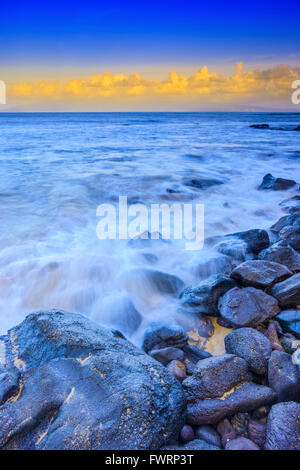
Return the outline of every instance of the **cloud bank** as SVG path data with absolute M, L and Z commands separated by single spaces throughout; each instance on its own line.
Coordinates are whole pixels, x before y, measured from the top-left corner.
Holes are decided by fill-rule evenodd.
M 210 103 L 214 105 L 235 103 L 262 104 L 290 104 L 291 86 L 293 81 L 300 78 L 300 68 L 291 68 L 285 65 L 281 65 L 265 70 L 259 70 L 247 71 L 243 69 L 243 63 L 238 62 L 234 73 L 230 76 L 210 72 L 205 65 L 192 76 L 171 72 L 166 80 L 149 80 L 144 78 L 138 73 L 127 75 L 122 73 L 112 74 L 108 72 L 92 76 L 85 80 L 79 79 L 72 79 L 63 83 L 59 80 L 44 80 L 37 83 L 24 81 L 8 87 L 8 96 L 16 103 L 67 103 L 95 104 L 119 102 L 135 103 L 139 101 L 143 103 L 152 100 L 153 104 L 162 101 L 175 102 L 179 105 L 193 101 L 199 108 Z

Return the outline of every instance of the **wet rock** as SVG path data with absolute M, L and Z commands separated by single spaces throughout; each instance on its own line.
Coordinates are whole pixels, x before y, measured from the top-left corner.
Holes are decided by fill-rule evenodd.
M 11 330 L 5 338 L 7 367 L 17 366 L 21 374 L 19 394 L 16 398 L 0 407 L 0 440 L 2 449 L 82 450 L 87 449 L 158 449 L 177 436 L 185 421 L 185 400 L 181 387 L 163 366 L 122 338 L 108 329 L 99 326 L 80 315 L 57 311 L 32 313 L 19 325 Z
M 296 309 L 292 310 L 285 310 L 281 311 L 279 315 L 276 316 L 276 320 L 280 323 L 284 331 L 290 332 L 294 335 L 300 340 L 300 309 Z
M 239 437 L 235 439 L 228 442 L 225 447 L 225 450 L 247 450 L 245 451 L 254 450 L 260 450 L 260 448 L 252 441 L 246 438 L 242 437 Z
M 271 291 L 272 296 L 276 298 L 282 307 L 297 307 L 300 303 L 300 272 L 287 279 L 279 283 L 275 284 Z
M 197 189 L 205 189 L 214 186 L 224 184 L 224 181 L 219 180 L 215 179 L 201 178 L 183 178 L 182 183 L 186 186 L 188 186 Z
M 161 450 L 177 450 L 181 451 L 192 450 L 220 450 L 220 448 L 210 444 L 203 440 L 198 439 L 194 439 L 194 440 L 188 443 L 183 446 L 175 446 L 173 445 L 162 447 Z
M 237 238 L 245 242 L 247 246 L 247 251 L 254 254 L 258 254 L 261 251 L 269 246 L 270 242 L 268 233 L 264 230 L 260 229 L 254 229 L 243 232 L 237 232 L 228 236 L 231 237 Z
M 101 319 L 103 323 L 106 322 L 105 325 L 119 328 L 124 335 L 130 335 L 137 330 L 142 322 L 142 318 L 141 314 L 137 311 L 133 303 L 129 297 L 125 296 L 121 297 L 114 300 L 108 310 L 102 314 Z
M 17 368 L 13 368 L 0 370 L 0 405 L 4 404 L 4 403 L 15 395 L 17 395 L 19 388 L 19 384 L 20 374 Z
M 161 349 L 156 349 L 149 352 L 149 355 L 159 362 L 165 366 L 170 362 L 174 360 L 183 361 L 184 357 L 184 352 L 180 349 L 172 347 L 169 347 Z
M 208 424 L 212 424 L 216 423 L 225 417 L 239 412 L 243 412 L 252 410 L 263 404 L 273 402 L 274 398 L 274 394 L 270 388 L 257 385 L 251 382 L 251 376 L 248 371 L 248 365 L 243 359 L 233 355 L 225 354 L 226 355 L 213 357 L 200 361 L 196 367 L 193 376 L 187 378 L 183 383 L 187 398 L 187 423 L 193 425 Z
M 181 349 L 187 343 L 188 337 L 184 329 L 180 326 L 175 324 L 173 325 L 167 325 L 163 323 L 159 322 L 153 322 L 145 330 L 142 348 L 147 353 L 154 349 L 162 349 L 168 347 L 173 347 Z
M 243 240 L 233 239 L 235 238 L 231 239 L 227 239 L 222 241 L 217 244 L 215 248 L 217 249 L 217 251 L 225 256 L 230 257 L 234 260 L 241 262 L 245 260 L 248 251 L 247 250 L 247 245 Z
M 184 305 L 194 306 L 198 313 L 203 313 L 209 315 L 218 315 L 217 307 L 219 298 L 230 289 L 235 286 L 235 281 L 226 275 L 215 275 L 195 285 L 188 287 L 181 293 L 180 297 Z
M 250 417 L 249 413 L 236 413 L 231 419 L 231 423 L 233 428 L 238 436 L 246 437 L 247 439 L 248 435 L 248 427 L 250 419 Z
M 287 353 L 279 351 L 273 351 L 270 358 L 268 366 L 268 379 L 269 385 L 275 392 L 277 396 L 277 400 L 280 402 L 289 401 L 300 401 L 300 371 L 296 364 L 292 363 L 292 357 Z
M 197 428 L 195 434 L 196 439 L 204 440 L 206 442 L 217 447 L 221 447 L 221 438 L 219 434 L 214 428 L 213 426 L 209 425 L 203 425 L 198 427 Z
M 267 422 L 267 428 L 265 448 L 267 450 L 300 450 L 300 441 L 299 437 L 300 433 L 300 403 L 290 402 L 283 403 L 280 403 L 273 405 L 269 414 Z
M 258 189 L 277 190 L 286 190 L 296 185 L 296 181 L 280 178 L 276 178 L 269 173 L 265 175 L 261 184 Z
M 277 332 L 278 332 L 282 333 L 282 329 L 277 321 L 273 321 L 271 322 L 270 322 L 267 329 L 264 333 L 265 337 L 268 338 L 271 343 L 272 350 L 284 351 L 284 349 L 282 345 L 279 340 Z
M 269 261 L 281 264 L 286 266 L 290 271 L 295 272 L 300 271 L 300 254 L 284 241 L 281 241 L 274 244 L 268 248 L 259 253 L 258 258 L 262 260 Z
M 262 406 L 252 412 L 252 415 L 253 419 L 258 420 L 263 419 L 267 417 L 271 408 L 270 406 Z
M 219 301 L 219 310 L 222 317 L 229 322 L 232 326 L 237 328 L 250 326 L 253 327 L 276 315 L 279 311 L 278 303 L 276 299 L 260 290 L 251 287 L 243 288 L 238 288 L 236 287 L 227 292 Z
M 156 290 L 163 294 L 176 295 L 180 293 L 184 286 L 184 284 L 182 280 L 176 276 L 166 273 L 159 271 L 153 270 L 147 269 L 149 270 L 142 270 L 143 274 L 141 273 Z
M 209 258 L 204 258 L 198 265 L 195 270 L 195 274 L 201 279 L 205 279 L 211 276 L 219 274 L 225 274 L 229 275 L 232 270 L 232 259 L 224 254 L 214 255 Z
M 184 425 L 180 433 L 180 438 L 182 442 L 186 444 L 187 443 L 194 440 L 195 436 L 195 435 L 194 431 L 192 427 L 188 425 Z
M 222 447 L 225 447 L 227 443 L 228 442 L 233 439 L 237 437 L 235 432 L 232 426 L 230 421 L 226 418 L 218 423 L 217 427 L 217 431 L 221 438 Z
M 186 368 L 185 364 L 180 361 L 176 360 L 174 360 L 170 362 L 167 367 L 168 370 L 180 383 L 187 378 L 186 369 Z
M 271 287 L 275 283 L 282 281 L 293 275 L 293 274 L 286 266 L 274 262 L 259 260 L 249 260 L 239 265 L 232 271 L 231 276 L 237 282 L 244 286 L 249 286 L 264 289 Z
M 284 336 L 282 336 L 280 341 L 284 349 L 283 351 L 286 352 L 291 355 L 300 348 L 300 342 L 296 337 L 289 333 L 285 333 Z
M 248 434 L 250 439 L 262 449 L 263 449 L 265 443 L 266 435 L 266 424 L 262 422 L 257 420 L 251 419 L 248 426 Z
M 298 222 L 293 224 L 294 225 L 287 225 L 281 229 L 279 233 L 279 237 L 280 239 L 285 241 L 291 246 L 298 252 L 300 252 L 300 225 L 299 220 Z
M 250 125 L 249 127 L 257 129 L 268 129 L 270 128 L 269 124 L 252 124 L 254 125 Z
M 205 359 L 209 357 L 211 357 L 211 355 L 209 352 L 199 349 L 196 347 L 188 344 L 183 347 L 184 355 L 185 353 L 185 358 L 190 362 L 196 364 L 200 360 Z
M 250 369 L 256 374 L 263 375 L 267 373 L 268 361 L 271 355 L 272 347 L 270 342 L 263 334 L 252 328 L 240 328 L 229 333 L 225 338 L 225 347 L 227 353 L 234 354 L 242 358 L 247 362 Z
M 293 197 L 285 200 L 280 203 L 279 205 L 286 211 L 290 213 L 296 213 L 300 211 L 300 196 L 297 195 Z

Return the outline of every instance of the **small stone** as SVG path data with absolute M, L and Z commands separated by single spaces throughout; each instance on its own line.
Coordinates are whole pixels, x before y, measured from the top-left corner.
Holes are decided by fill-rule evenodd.
M 270 342 L 263 334 L 252 328 L 240 328 L 229 333 L 225 338 L 225 344 L 226 352 L 241 357 L 248 363 L 250 370 L 257 374 L 262 375 L 267 374 L 268 361 L 271 355 L 272 347 Z
M 281 178 L 277 178 L 273 177 L 270 173 L 265 175 L 261 184 L 258 189 L 280 190 L 286 190 L 296 185 L 296 183 L 294 180 L 290 180 Z
M 252 417 L 257 420 L 263 419 L 267 417 L 271 408 L 272 407 L 268 406 L 264 405 L 265 406 L 262 406 L 252 412 Z
M 184 425 L 180 433 L 180 437 L 181 441 L 185 444 L 195 439 L 195 434 L 193 428 L 189 425 Z
M 272 288 L 271 293 L 279 302 L 282 307 L 297 307 L 300 303 L 300 273 L 298 273 L 289 278 L 282 282 L 278 283 Z
M 235 431 L 238 436 L 246 437 L 247 439 L 248 435 L 248 425 L 250 420 L 250 416 L 249 413 L 236 413 L 231 419 L 231 423 Z
M 277 332 L 279 323 L 277 321 L 273 321 L 271 322 L 270 322 L 267 329 L 264 334 L 269 340 L 271 342 L 272 350 L 276 350 L 284 352 L 284 349 L 282 345 L 279 340 Z
M 261 448 L 263 449 L 265 443 L 266 435 L 266 424 L 260 421 L 253 419 L 251 419 L 248 426 L 248 432 L 249 438 Z
M 297 222 L 292 225 L 287 225 L 279 232 L 279 236 L 281 240 L 283 240 L 291 246 L 298 252 L 300 252 L 300 224 L 299 219 Z
M 159 362 L 165 366 L 170 362 L 173 360 L 183 361 L 184 357 L 184 352 L 180 349 L 172 347 L 169 347 L 161 349 L 156 349 L 149 352 L 149 355 Z
M 236 435 L 235 431 L 232 426 L 230 421 L 226 418 L 218 423 L 217 428 L 218 433 L 221 435 L 221 442 L 223 447 L 225 447 L 227 443 L 231 440 L 236 439 Z
M 292 402 L 285 402 L 273 405 L 268 416 L 265 449 L 268 450 L 300 450 L 300 403 Z
M 244 286 L 249 286 L 264 289 L 268 288 L 275 283 L 282 281 L 293 275 L 293 274 L 286 266 L 276 263 L 270 261 L 256 260 L 249 260 L 239 265 L 232 271 L 231 276 L 236 281 Z
M 184 365 L 182 362 L 173 360 L 168 364 L 167 368 L 172 375 L 180 382 L 181 382 L 187 378 L 185 363 Z
M 256 326 L 279 313 L 279 309 L 277 300 L 269 295 L 260 290 L 250 287 L 240 289 L 236 287 L 227 292 L 219 301 L 219 310 L 222 317 L 226 319 L 233 327 L 240 328 L 238 327 Z
M 195 434 L 196 439 L 200 439 L 205 441 L 210 444 L 219 447 L 221 447 L 221 439 L 219 433 L 215 430 L 213 426 L 209 425 L 204 425 L 197 427 Z
M 292 309 L 290 310 L 285 310 L 281 311 L 279 315 L 276 316 L 276 320 L 279 322 L 283 329 L 283 330 L 293 334 L 294 335 L 300 340 L 300 309 Z
M 260 450 L 260 448 L 252 441 L 246 438 L 242 437 L 239 437 L 235 439 L 228 442 L 225 447 L 225 450 Z
M 292 401 L 298 401 L 300 398 L 300 371 L 296 364 L 292 363 L 292 357 L 288 353 L 277 351 L 273 351 L 270 358 L 268 368 L 268 377 L 269 385 L 275 392 L 279 402 Z

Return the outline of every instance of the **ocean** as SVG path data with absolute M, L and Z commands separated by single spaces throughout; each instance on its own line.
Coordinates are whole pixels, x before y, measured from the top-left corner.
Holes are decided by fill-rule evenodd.
M 187 251 L 182 240 L 157 241 L 135 244 L 127 240 L 99 240 L 95 232 L 99 219 L 96 214 L 97 207 L 104 203 L 116 204 L 120 196 L 127 196 L 129 203 L 155 204 L 196 203 L 205 205 L 205 238 L 255 228 L 269 228 L 283 213 L 282 200 L 296 194 L 296 190 L 280 191 L 258 191 L 258 186 L 266 173 L 300 182 L 300 133 L 289 131 L 300 124 L 300 114 L 260 113 L 40 113 L 14 114 L 0 113 L 0 332 L 4 333 L 32 311 L 48 309 L 61 309 L 82 313 L 96 322 L 121 329 L 134 343 L 139 344 L 146 327 L 150 322 L 159 320 L 172 321 L 180 302 L 177 297 L 161 293 L 148 281 L 147 272 L 151 270 L 177 275 L 187 286 L 212 273 L 202 266 L 216 254 L 205 244 L 202 250 Z M 142 320 L 137 327 L 126 328 L 133 310 L 140 313 Z M 217 181 L 221 183 L 198 188 L 191 180 Z M 250 124 L 269 123 L 272 130 L 253 129 Z

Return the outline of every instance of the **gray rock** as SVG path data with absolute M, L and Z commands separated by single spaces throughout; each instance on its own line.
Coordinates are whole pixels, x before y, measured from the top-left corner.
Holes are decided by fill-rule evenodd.
M 262 375 L 267 374 L 268 363 L 272 350 L 271 342 L 260 332 L 252 328 L 241 328 L 231 332 L 224 339 L 226 351 L 227 353 L 234 354 L 244 359 L 248 364 L 250 370 L 257 374 Z
M 180 349 L 173 347 L 169 347 L 161 349 L 156 349 L 149 352 L 149 355 L 159 362 L 165 366 L 170 362 L 174 360 L 183 361 L 184 357 L 184 352 Z
M 272 296 L 276 298 L 279 302 L 282 307 L 297 307 L 300 303 L 300 272 L 287 279 L 279 283 L 275 284 L 271 291 Z
M 218 315 L 217 307 L 220 296 L 236 285 L 234 280 L 225 275 L 214 275 L 196 285 L 188 287 L 181 293 L 180 297 L 184 305 L 192 306 L 196 308 L 197 312 L 209 315 Z
M 296 336 L 296 338 L 300 339 L 300 309 L 296 309 L 294 310 L 285 310 L 281 311 L 279 315 L 277 315 L 276 319 L 280 324 L 282 326 L 283 330 L 288 332 L 291 333 Z
M 300 254 L 284 241 L 282 241 L 274 244 L 268 248 L 259 253 L 258 258 L 262 260 L 276 262 L 274 263 L 279 263 L 286 266 L 290 271 L 295 272 L 300 271 Z
M 219 310 L 222 317 L 229 322 L 232 326 L 237 328 L 250 326 L 253 327 L 278 314 L 279 313 L 279 309 L 277 300 L 269 295 L 260 290 L 250 287 L 245 288 L 234 288 L 227 292 L 219 301 Z
M 265 175 L 261 184 L 258 189 L 281 190 L 286 190 L 296 185 L 296 183 L 294 180 L 290 180 L 281 178 L 277 178 L 273 177 L 270 173 Z
M 7 363 L 10 368 L 14 364 L 22 373 L 19 392 L 15 399 L 7 402 L 0 407 L 0 440 L 2 449 L 49 449 L 53 450 L 100 449 L 157 449 L 177 436 L 185 421 L 185 399 L 180 385 L 166 370 L 163 366 L 125 340 L 117 333 L 97 325 L 80 315 L 63 312 L 51 311 L 31 314 L 19 325 L 11 330 L 5 338 Z
M 234 279 L 239 283 L 245 286 L 250 286 L 262 289 L 270 288 L 274 283 L 280 282 L 284 280 L 293 275 L 293 273 L 284 265 L 268 261 L 258 260 L 249 260 L 239 265 L 232 271 L 231 276 Z
M 181 349 L 187 343 L 188 337 L 184 329 L 180 326 L 176 324 L 167 325 L 161 322 L 153 322 L 145 330 L 142 348 L 147 353 L 154 349 L 162 349 L 168 347 L 173 347 Z
M 274 392 L 270 388 L 257 385 L 251 382 L 252 377 L 248 370 L 248 365 L 243 359 L 233 355 L 225 354 L 225 355 L 208 358 L 203 360 L 198 363 L 192 376 L 183 381 L 183 386 L 186 392 L 187 400 L 187 423 L 192 425 L 209 424 L 213 424 L 218 422 L 225 417 L 232 415 L 240 411 L 250 411 L 264 404 L 273 403 L 275 396 Z
M 268 416 L 267 425 L 267 430 L 265 448 L 267 450 L 300 450 L 300 403 L 292 402 L 286 402 L 284 403 L 280 403 L 273 405 Z
M 245 451 L 252 450 L 260 450 L 260 447 L 252 441 L 244 437 L 238 437 L 237 439 L 231 440 L 226 444 L 225 449 L 226 450 L 247 450 Z
M 268 366 L 268 379 L 269 385 L 275 392 L 277 396 L 277 400 L 280 402 L 289 401 L 300 401 L 300 369 L 292 361 L 292 357 L 287 353 L 274 350 L 271 355 Z
M 221 438 L 217 431 L 215 430 L 213 426 L 209 425 L 202 425 L 198 427 L 197 428 L 195 434 L 196 439 L 200 439 L 203 440 L 208 443 L 217 447 L 221 447 L 222 446 L 221 442 Z

